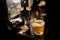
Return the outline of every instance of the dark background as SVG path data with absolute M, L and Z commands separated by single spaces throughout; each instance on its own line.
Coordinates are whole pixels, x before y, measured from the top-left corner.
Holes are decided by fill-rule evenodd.
M 60 21 L 59 23 L 60 19 L 58 11 L 55 10 L 58 10 L 58 7 L 56 7 L 57 5 L 56 4 L 57 0 L 55 3 L 55 0 L 54 1 L 50 0 L 46 0 L 47 4 L 45 8 L 46 8 L 47 14 L 45 21 L 46 21 L 46 27 L 45 31 L 46 29 L 45 36 L 46 36 L 45 40 L 57 40 L 59 39 L 55 37 L 59 37 L 56 35 L 59 35 L 59 27 Z M 7 20 L 8 22 L 7 13 L 8 15 L 7 10 L 6 1 L 4 0 L 0 0 L 0 32 L 1 34 L 0 35 L 2 40 L 5 39 L 9 39 L 7 40 L 12 39 L 19 39 L 20 38 L 22 40 L 27 38 L 29 40 L 33 38 L 29 38 L 24 36 L 19 36 L 16 34 L 10 32 L 7 28 Z M 57 2 L 57 4 L 58 4 L 58 3 Z

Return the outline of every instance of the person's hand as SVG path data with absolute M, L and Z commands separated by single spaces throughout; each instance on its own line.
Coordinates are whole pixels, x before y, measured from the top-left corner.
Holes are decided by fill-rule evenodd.
M 26 10 L 30 11 L 32 9 L 30 7 L 26 7 Z
M 20 11 L 23 11 L 24 9 L 22 6 Z

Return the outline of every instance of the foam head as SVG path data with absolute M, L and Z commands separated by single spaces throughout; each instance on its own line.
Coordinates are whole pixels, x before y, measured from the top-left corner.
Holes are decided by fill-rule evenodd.
M 43 26 L 44 26 L 45 22 L 42 20 L 36 20 L 36 21 L 32 23 L 32 25 L 33 27 L 38 26 L 38 27 Z

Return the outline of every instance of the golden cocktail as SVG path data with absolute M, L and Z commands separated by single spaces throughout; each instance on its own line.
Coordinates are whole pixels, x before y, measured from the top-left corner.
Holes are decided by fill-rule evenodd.
M 37 20 L 33 22 L 32 21 L 32 26 L 34 30 L 34 33 L 37 35 L 42 35 L 44 31 L 44 27 L 45 23 L 43 20 Z

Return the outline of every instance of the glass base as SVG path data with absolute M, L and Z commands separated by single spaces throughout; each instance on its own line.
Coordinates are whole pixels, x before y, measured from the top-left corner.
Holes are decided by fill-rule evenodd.
M 35 35 L 43 35 L 43 32 L 38 33 L 36 32 L 35 31 Z

